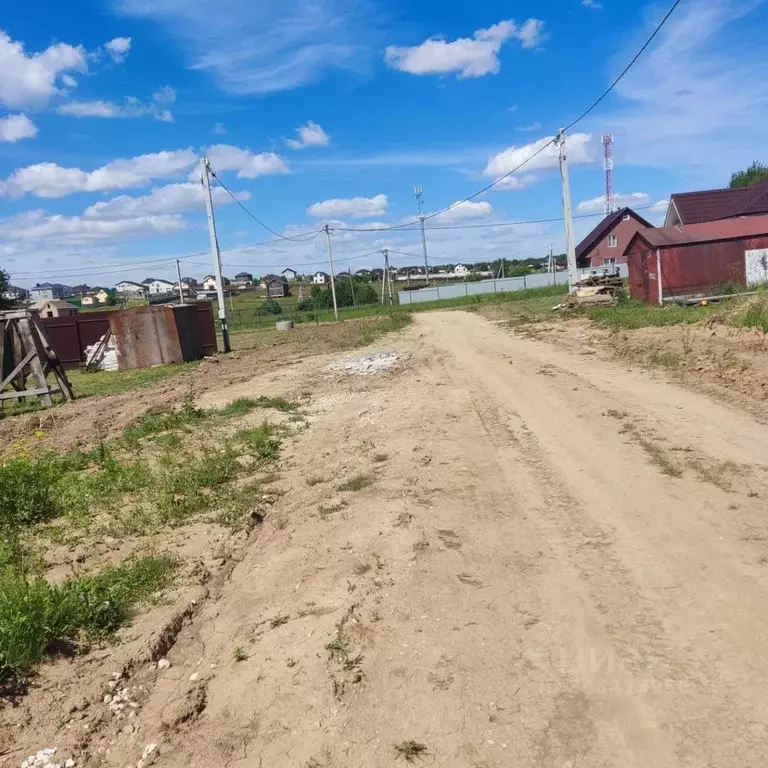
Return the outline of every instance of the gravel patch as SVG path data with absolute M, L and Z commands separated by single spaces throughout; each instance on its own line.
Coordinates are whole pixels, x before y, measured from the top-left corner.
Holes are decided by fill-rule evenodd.
M 329 369 L 336 372 L 359 375 L 375 374 L 392 369 L 397 366 L 398 354 L 392 351 L 387 352 L 376 353 L 360 356 L 348 357 L 333 361 L 329 364 Z

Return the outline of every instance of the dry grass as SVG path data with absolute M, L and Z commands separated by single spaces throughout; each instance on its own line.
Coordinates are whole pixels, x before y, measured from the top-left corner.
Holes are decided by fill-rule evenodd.
M 395 752 L 398 759 L 402 757 L 408 762 L 413 762 L 416 758 L 423 757 L 428 754 L 428 749 L 426 745 L 413 740 L 409 740 L 393 745 Z
M 337 490 L 341 492 L 347 491 L 356 492 L 364 489 L 370 486 L 374 483 L 374 478 L 371 474 L 362 473 L 354 476 L 337 487 Z

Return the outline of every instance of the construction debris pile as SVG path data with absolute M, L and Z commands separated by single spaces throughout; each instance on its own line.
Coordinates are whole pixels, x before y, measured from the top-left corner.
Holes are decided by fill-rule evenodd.
M 398 357 L 398 353 L 391 351 L 376 353 L 355 357 L 349 357 L 333 361 L 329 364 L 329 369 L 335 372 L 350 374 L 361 375 L 375 374 L 392 369 L 397 365 Z
M 590 275 L 578 281 L 575 285 L 573 290 L 562 303 L 554 307 L 553 310 L 567 310 L 582 307 L 605 306 L 615 306 L 619 296 L 624 288 L 623 279 L 618 275 Z

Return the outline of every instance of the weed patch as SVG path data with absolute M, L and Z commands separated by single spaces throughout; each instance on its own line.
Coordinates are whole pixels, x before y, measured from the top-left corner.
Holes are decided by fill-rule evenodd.
M 93 575 L 77 577 L 52 585 L 39 576 L 30 576 L 19 568 L 7 567 L 0 572 L 0 682 L 26 675 L 33 665 L 65 644 L 110 637 L 131 618 L 135 606 L 169 584 L 177 568 L 177 562 L 168 557 L 147 557 L 115 567 L 108 567 Z
M 350 491 L 354 492 L 362 490 L 370 486 L 374 483 L 374 477 L 371 475 L 363 473 L 354 476 L 337 487 L 337 491 Z
M 403 758 L 408 762 L 412 762 L 416 760 L 416 758 L 423 757 L 428 754 L 428 749 L 426 745 L 412 740 L 409 740 L 393 745 L 397 758 Z

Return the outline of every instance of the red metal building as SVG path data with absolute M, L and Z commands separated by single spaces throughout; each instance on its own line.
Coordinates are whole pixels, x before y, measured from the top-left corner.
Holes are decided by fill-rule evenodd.
M 577 265 L 579 269 L 593 267 L 610 266 L 621 263 L 627 263 L 624 254 L 630 241 L 637 231 L 650 227 L 650 223 L 629 208 L 625 207 L 605 217 L 576 247 L 576 253 Z
M 629 287 L 632 298 L 652 303 L 660 303 L 673 297 L 711 295 L 725 284 L 753 285 L 768 281 L 768 216 L 751 216 L 689 225 L 646 229 L 635 234 L 625 252 L 629 273 Z

